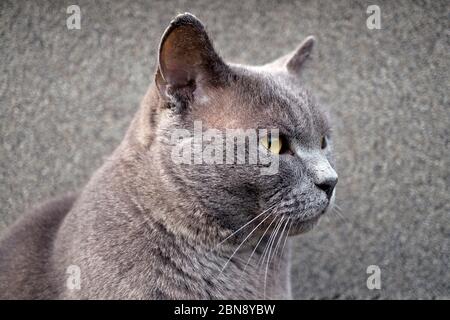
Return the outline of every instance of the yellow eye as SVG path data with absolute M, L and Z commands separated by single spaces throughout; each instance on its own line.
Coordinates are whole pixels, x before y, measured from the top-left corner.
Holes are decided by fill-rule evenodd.
M 282 146 L 282 141 L 278 138 L 273 138 L 268 136 L 264 136 L 266 137 L 261 138 L 260 143 L 273 154 L 279 154 L 281 150 Z

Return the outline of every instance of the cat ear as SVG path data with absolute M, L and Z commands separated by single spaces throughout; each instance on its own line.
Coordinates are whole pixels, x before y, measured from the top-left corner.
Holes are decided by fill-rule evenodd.
M 302 68 L 303 64 L 310 54 L 315 42 L 315 38 L 312 36 L 308 36 L 297 48 L 297 49 L 290 53 L 266 65 L 278 69 L 282 69 L 286 70 L 290 73 L 295 74 L 299 74 Z
M 202 23 L 196 17 L 188 13 L 177 15 L 163 34 L 159 48 L 158 68 L 155 77 L 155 81 L 162 98 L 168 102 L 185 104 L 195 99 L 202 92 L 201 87 L 211 85 L 218 81 L 226 69 L 226 65 L 215 51 Z
M 302 66 L 305 61 L 310 55 L 316 39 L 312 36 L 308 36 L 298 47 L 294 52 L 289 55 L 285 64 L 286 68 L 288 72 L 296 74 L 300 72 Z

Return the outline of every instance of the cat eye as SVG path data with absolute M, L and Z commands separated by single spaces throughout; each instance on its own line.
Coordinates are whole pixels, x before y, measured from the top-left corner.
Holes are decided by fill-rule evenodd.
M 263 147 L 270 151 L 271 153 L 276 154 L 293 154 L 291 150 L 289 148 L 289 144 L 285 137 L 282 134 L 278 137 L 272 137 L 271 135 L 267 135 L 259 140 Z
M 326 136 L 323 136 L 321 140 L 321 149 L 325 149 L 327 146 L 327 140 Z
M 281 151 L 283 146 L 282 140 L 281 138 L 277 138 L 267 135 L 260 139 L 260 143 L 273 154 L 280 154 Z

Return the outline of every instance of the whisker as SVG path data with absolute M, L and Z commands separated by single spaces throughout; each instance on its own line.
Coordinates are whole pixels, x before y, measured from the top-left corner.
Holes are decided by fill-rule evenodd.
M 336 208 L 338 207 L 333 207 L 333 212 L 336 213 L 336 217 L 347 226 L 349 226 L 351 224 L 349 220 L 341 213 L 343 212 L 338 210 L 341 210 Z
M 270 227 L 276 219 L 277 217 L 275 216 L 269 225 L 266 229 L 262 236 L 260 238 L 250 256 L 242 272 L 241 273 L 241 279 L 243 275 L 251 260 L 251 259 L 256 251 L 259 245 L 265 236 Z
M 235 250 L 228 260 L 227 261 L 223 267 L 221 271 L 221 274 L 223 271 L 236 253 L 239 249 L 245 242 L 253 233 L 260 225 L 270 217 L 270 214 L 269 214 L 248 234 Z
M 340 211 L 336 211 L 338 216 L 342 218 L 346 223 L 350 223 L 350 222 L 347 217 L 344 216 Z
M 294 223 L 294 221 L 292 220 L 289 225 L 284 241 L 282 248 L 280 252 L 280 259 L 277 268 L 279 268 L 281 263 L 281 261 L 283 254 L 284 249 L 287 242 L 288 236 L 289 238 L 289 233 L 291 228 Z M 298 224 L 298 220 L 295 223 L 297 227 Z
M 274 205 L 273 205 L 259 214 L 255 217 L 253 218 L 238 229 L 228 236 L 223 240 L 220 242 L 212 249 L 210 250 L 213 251 L 217 249 L 217 247 L 218 247 L 230 238 L 235 235 L 244 228 L 252 222 L 269 211 L 269 210 L 274 209 L 272 208 L 276 206 Z
M 275 234 L 275 231 L 279 226 L 283 218 L 282 216 L 278 221 L 274 229 L 274 231 L 271 235 L 268 242 L 266 244 L 264 252 L 263 250 L 263 254 L 260 258 L 260 262 L 259 260 L 258 265 L 264 265 L 264 261 L 270 245 Z M 262 262 L 261 260 L 262 258 Z
M 283 222 L 284 218 L 285 217 L 282 217 L 274 233 L 275 235 L 272 239 L 272 240 L 269 251 L 268 252 L 266 267 L 265 271 L 264 284 L 264 298 L 266 297 L 266 293 L 267 279 L 268 269 L 270 264 L 270 260 L 272 249 L 274 244 L 280 228 Z
M 347 218 L 344 214 L 344 211 L 343 210 L 339 205 L 335 204 L 333 206 L 333 210 L 345 220 L 349 221 L 348 220 Z
M 276 256 L 278 252 L 279 246 L 282 241 L 285 230 L 291 219 L 288 217 L 281 232 L 280 236 L 277 242 L 277 244 L 275 248 L 274 253 L 272 257 L 276 257 Z

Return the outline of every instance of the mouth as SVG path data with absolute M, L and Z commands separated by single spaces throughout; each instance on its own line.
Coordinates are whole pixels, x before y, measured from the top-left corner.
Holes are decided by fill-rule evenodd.
M 299 223 L 308 223 L 316 221 L 320 219 L 320 217 L 324 215 L 331 210 L 332 206 L 331 202 L 330 201 L 324 208 L 320 208 L 314 212 L 307 214 L 306 216 L 301 214 L 296 214 L 291 217 Z
M 331 211 L 334 206 L 334 191 L 332 195 L 329 199 L 322 199 L 314 203 L 311 203 L 305 207 L 300 205 L 300 206 L 296 208 L 291 206 L 282 206 L 280 211 L 277 206 L 281 203 L 276 201 L 276 204 L 272 204 L 273 213 L 279 217 L 285 219 L 291 223 L 291 229 L 288 235 L 297 235 L 301 233 L 304 233 L 314 228 L 318 223 L 321 217 Z M 287 207 L 288 210 L 282 210 Z
M 303 225 L 312 224 L 316 224 L 323 214 L 321 211 L 320 213 L 315 215 L 311 217 L 305 218 L 301 218 L 297 220 L 298 224 L 305 224 Z
M 321 214 L 320 214 L 313 217 L 311 217 L 307 219 L 301 219 L 294 222 L 294 226 L 292 228 L 289 233 L 290 236 L 293 236 L 305 233 L 311 231 L 317 224 L 321 216 Z
M 300 234 L 305 233 L 313 229 L 317 224 L 321 217 L 331 210 L 332 206 L 332 202 L 330 201 L 325 208 L 319 210 L 315 213 L 307 216 L 306 217 L 301 215 L 297 216 L 292 216 L 292 218 L 294 222 L 294 226 L 291 231 L 289 235 L 296 235 Z

